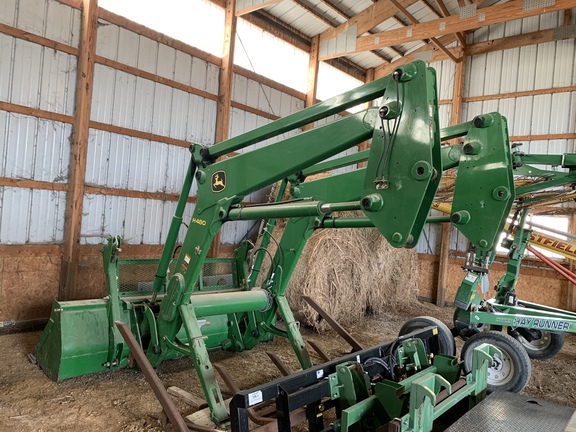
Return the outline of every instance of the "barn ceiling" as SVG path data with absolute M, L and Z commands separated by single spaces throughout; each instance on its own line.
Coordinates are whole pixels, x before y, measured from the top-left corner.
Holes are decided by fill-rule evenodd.
M 246 17 L 252 15 L 282 26 L 287 33 L 292 33 L 290 37 L 312 39 L 318 35 L 320 60 L 337 61 L 359 69 L 363 73 L 370 68 L 382 68 L 412 53 L 433 50 L 443 56 L 456 62 L 461 58 L 469 34 L 485 26 L 523 18 L 540 14 L 574 7 L 574 0 L 278 0 L 236 0 L 236 15 Z

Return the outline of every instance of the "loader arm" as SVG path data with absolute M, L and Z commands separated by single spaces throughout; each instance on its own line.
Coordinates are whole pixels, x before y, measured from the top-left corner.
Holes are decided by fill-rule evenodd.
M 391 75 L 293 115 L 211 147 L 191 146 L 193 174 L 198 186 L 198 200 L 175 266 L 175 271 L 165 285 L 166 273 L 159 271 L 154 287 L 157 293 L 165 286 L 166 294 L 160 305 L 157 324 L 160 346 L 147 354 L 151 363 L 157 366 L 173 349 L 188 350 L 200 379 L 212 413 L 212 418 L 218 425 L 228 417 L 198 322 L 199 318 L 213 312 L 201 296 L 191 296 L 213 239 L 225 222 L 237 220 L 255 220 L 273 217 L 303 217 L 320 216 L 338 209 L 361 209 L 360 202 L 350 203 L 301 202 L 272 206 L 241 206 L 243 199 L 249 194 L 323 161 L 371 138 L 373 147 L 368 160 L 367 174 L 363 181 L 363 208 L 381 233 L 397 247 L 414 246 L 415 237 L 423 225 L 441 177 L 441 165 L 435 73 L 421 61 L 399 67 Z M 225 293 L 211 295 L 210 305 L 217 304 L 230 314 L 250 314 L 278 308 L 290 322 L 289 308 L 283 296 L 274 297 L 273 291 L 262 289 L 244 290 L 241 302 Z M 262 141 L 354 105 L 378 98 L 383 98 L 379 108 L 373 108 L 263 147 L 258 147 Z M 182 346 L 176 338 L 182 325 L 186 331 L 190 346 Z M 182 215 L 176 214 L 170 231 L 177 232 Z M 224 157 L 253 145 L 257 148 L 228 158 Z M 172 251 L 176 238 L 168 240 L 164 248 Z M 306 355 L 301 348 L 298 358 L 307 365 Z M 293 346 L 300 335 L 294 323 Z M 402 217 L 393 217 L 401 207 L 403 212 Z M 167 268 L 166 262 L 161 262 L 159 270 Z

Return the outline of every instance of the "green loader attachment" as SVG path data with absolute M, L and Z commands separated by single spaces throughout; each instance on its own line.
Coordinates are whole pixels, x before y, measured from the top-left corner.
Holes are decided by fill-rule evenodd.
M 96 372 L 132 367 L 128 348 L 113 322 L 126 322 L 153 368 L 165 360 L 183 356 L 190 357 L 201 382 L 214 424 L 225 427 L 230 419 L 208 353 L 213 348 L 239 352 L 278 336 L 288 338 L 304 371 L 314 366 L 284 293 L 307 240 L 316 229 L 375 226 L 393 247 L 415 247 L 429 214 L 444 169 L 460 166 L 451 221 L 468 236 L 478 240 L 483 254 L 492 251 L 502 227 L 493 215 L 508 215 L 514 198 L 511 157 L 505 118 L 495 112 L 443 131 L 439 129 L 435 71 L 419 61 L 401 66 L 390 75 L 251 131 L 210 147 L 190 145 L 190 163 L 160 260 L 121 260 L 122 238 L 112 236 L 102 251 L 108 293 L 105 299 L 54 303 L 49 322 L 34 353 L 40 366 L 54 381 Z M 248 241 L 241 245 L 232 259 L 207 258 L 211 243 L 224 224 L 244 220 L 269 220 L 262 243 L 256 251 Z M 373 100 L 379 105 L 264 146 L 264 141 Z M 269 246 L 275 218 L 288 218 L 288 225 L 279 243 L 270 269 L 261 286 L 255 284 Z M 194 181 L 198 191 L 194 211 L 177 257 L 173 258 L 185 209 Z M 282 181 L 277 203 L 246 205 L 247 195 Z M 315 181 L 305 180 L 310 174 L 350 165 L 351 171 Z M 370 150 L 345 157 L 337 156 L 369 139 L 372 143 Z M 463 136 L 465 142 L 446 152 L 441 146 L 442 140 Z M 473 196 L 479 183 L 485 184 L 480 206 Z M 292 200 L 281 202 L 282 191 L 290 184 Z M 363 211 L 364 217 L 345 217 L 349 211 Z M 366 168 L 358 168 L 359 161 L 366 161 Z M 279 315 L 284 325 L 276 325 Z M 255 144 L 254 150 L 241 151 Z

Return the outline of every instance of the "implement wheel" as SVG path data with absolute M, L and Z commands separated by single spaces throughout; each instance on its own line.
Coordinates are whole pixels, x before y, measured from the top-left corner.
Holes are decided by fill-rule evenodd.
M 433 317 L 425 316 L 414 318 L 406 322 L 399 331 L 399 336 L 402 336 L 412 332 L 418 330 L 431 326 L 436 326 L 438 329 L 438 339 L 440 351 L 441 354 L 451 355 L 455 355 L 456 351 L 454 339 L 450 329 L 441 321 Z
M 565 333 L 556 333 L 544 330 L 528 329 L 508 328 L 508 333 L 518 341 L 524 348 L 527 352 L 530 358 L 540 360 L 547 360 L 555 356 L 562 348 L 564 343 L 565 337 Z M 532 336 L 533 340 L 530 341 L 522 335 L 523 332 L 527 332 Z
M 470 372 L 472 367 L 473 349 L 484 343 L 487 343 L 495 346 L 502 352 L 502 356 L 495 356 L 492 364 L 487 370 L 488 380 L 487 392 L 491 393 L 495 391 L 508 391 L 516 393 L 520 392 L 529 382 L 531 375 L 531 364 L 527 352 L 517 340 L 507 334 L 495 331 L 490 331 L 477 334 L 469 338 L 463 346 L 461 356 L 466 372 Z

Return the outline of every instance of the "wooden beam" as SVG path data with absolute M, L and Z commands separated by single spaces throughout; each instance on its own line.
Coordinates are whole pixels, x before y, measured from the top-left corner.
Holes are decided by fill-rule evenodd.
M 545 43 L 564 38 L 573 38 L 573 32 L 565 32 L 563 26 L 558 28 L 539 31 L 476 43 L 466 46 L 463 53 L 468 56 L 515 48 L 537 44 Z M 398 66 L 415 60 L 420 56 L 425 56 L 427 52 L 431 52 L 427 61 L 439 61 L 447 59 L 446 55 L 430 44 L 424 46 L 389 65 L 383 65 L 376 68 L 376 77 L 378 78 L 386 75 L 390 73 Z M 455 40 L 450 41 L 446 39 L 443 43 L 448 44 Z M 468 102 L 470 98 L 465 98 L 463 102 Z M 442 41 L 448 36 L 443 36 L 440 40 Z
M 231 103 L 231 107 L 237 108 L 244 111 L 272 120 L 276 120 L 280 118 L 278 115 L 272 114 L 262 110 L 251 107 L 247 105 L 232 101 Z
M 439 264 L 436 298 L 436 305 L 441 307 L 445 306 L 447 288 L 447 284 L 449 268 L 450 232 L 451 228 L 451 224 L 442 224 L 441 246 Z
M 71 141 L 69 176 L 65 215 L 63 252 L 59 292 L 59 300 L 67 300 L 75 297 L 78 273 L 78 261 L 84 197 L 87 153 L 89 133 L 91 101 L 92 97 L 98 14 L 98 0 L 83 0 L 80 41 L 78 57 L 76 86 L 74 118 Z
M 10 245 L 0 244 L 0 256 L 5 257 L 29 257 L 52 256 L 60 256 L 62 253 L 61 245 L 49 244 L 38 244 L 30 245 L 32 244 Z
M 68 187 L 66 183 L 59 183 L 40 181 L 24 179 L 19 179 L 3 177 L 0 177 L 0 186 L 5 187 L 10 187 L 25 188 L 41 190 L 60 191 L 67 191 Z
M 376 68 L 376 79 L 387 75 L 391 73 L 399 66 L 419 59 L 424 60 L 427 62 L 433 62 L 447 60 L 448 56 L 441 50 L 431 44 L 425 46 L 408 54 L 394 62 L 388 65 L 383 65 Z M 455 57 L 461 58 L 463 54 L 463 49 L 459 45 L 458 47 L 450 49 Z
M 237 9 L 235 13 L 237 17 L 243 16 L 272 5 L 280 3 L 283 0 L 269 0 L 267 1 L 261 1 L 261 3 L 240 9 Z
M 285 85 L 279 83 L 273 80 L 258 74 L 254 72 L 237 65 L 234 65 L 234 73 L 240 75 L 276 90 L 301 100 L 305 100 L 306 96 L 305 94 Z
M 112 68 L 118 70 L 120 70 L 132 75 L 139 77 L 177 89 L 211 100 L 218 100 L 217 96 L 213 94 L 179 82 L 174 80 L 163 77 L 137 68 L 100 56 L 95 56 L 95 62 Z
M 145 199 L 161 201 L 177 202 L 179 198 L 179 194 L 170 194 L 158 192 L 149 192 L 126 189 L 101 187 L 102 186 L 91 186 L 87 185 L 85 188 L 85 193 L 88 194 L 111 196 Z M 186 202 L 193 203 L 197 202 L 197 197 L 189 197 Z
M 235 14 L 236 4 L 236 0 L 226 0 L 225 15 L 224 41 L 222 63 L 220 71 L 217 108 L 215 143 L 219 143 L 228 139 L 229 135 L 231 112 L 234 59 L 234 54 L 236 35 L 237 18 Z M 214 238 L 208 254 L 211 258 L 219 256 L 220 242 L 220 232 Z
M 65 44 L 42 37 L 25 31 L 20 29 L 8 26 L 4 24 L 0 23 L 0 32 L 20 39 L 24 40 L 47 47 L 52 49 L 60 51 L 73 55 L 77 55 L 78 49 L 69 45 Z
M 464 98 L 463 102 L 467 103 L 472 102 L 484 101 L 489 100 L 494 100 L 514 98 L 530 96 L 549 94 L 563 93 L 568 92 L 572 92 L 576 91 L 576 86 L 566 86 L 562 87 L 559 87 L 516 92 L 504 93 L 471 97 Z
M 465 54 L 468 56 L 481 54 L 532 45 L 550 42 L 563 39 L 574 38 L 573 32 L 563 32 L 563 27 L 559 27 L 557 28 L 538 31 L 502 38 L 490 40 L 469 45 L 465 49 Z
M 557 134 L 552 134 L 530 135 L 526 135 L 510 136 L 510 141 L 538 141 L 536 140 L 542 141 L 551 140 L 576 139 L 576 133 L 561 133 Z
M 320 2 L 328 7 L 333 11 L 347 20 L 351 19 L 352 16 L 345 12 L 329 1 L 325 0 L 320 0 Z M 390 63 L 391 61 L 379 52 L 374 50 L 371 53 L 387 63 Z M 400 55 L 403 55 L 396 50 L 392 48 L 394 52 Z M 374 32 L 370 31 L 367 33 L 371 34 Z M 332 25 L 332 27 L 336 27 L 336 25 Z
M 372 68 L 367 70 L 367 73 L 365 83 L 369 83 L 375 80 L 375 70 L 376 69 Z M 370 141 L 365 141 L 359 144 L 358 145 L 358 152 L 366 150 L 371 147 L 370 146 Z M 359 162 L 357 165 L 358 168 L 361 168 L 366 167 L 367 163 L 365 161 L 363 162 Z M 364 104 L 364 108 L 367 109 L 371 106 L 371 102 L 368 102 Z
M 461 119 L 461 114 L 463 99 L 463 94 L 465 74 L 465 58 L 467 57 L 463 56 L 461 61 L 456 64 L 455 76 L 454 81 L 454 89 L 452 106 L 451 125 L 456 125 L 460 123 Z M 454 141 L 455 144 L 458 141 Z
M 334 38 L 339 34 L 347 31 L 350 27 L 357 26 L 357 34 L 361 35 L 367 32 L 379 24 L 391 18 L 395 15 L 395 11 L 390 6 L 388 2 L 384 1 L 378 1 L 358 14 L 352 17 L 346 22 L 335 28 L 328 29 L 320 34 L 320 41 L 321 43 L 330 39 Z M 399 0 L 399 3 L 406 8 L 417 2 L 417 0 Z
M 442 224 L 440 259 L 437 288 L 436 304 L 442 307 L 445 305 L 446 299 L 449 264 L 450 239 L 451 233 L 451 224 Z M 451 121 L 451 125 L 459 124 L 461 117 L 462 99 L 464 85 L 465 73 L 465 56 L 461 61 L 456 64 L 456 68 L 454 82 L 454 88 Z M 459 141 L 453 140 L 454 145 Z
M 366 69 L 363 68 L 345 57 L 330 59 L 325 62 L 326 63 L 343 72 L 363 82 L 366 76 Z
M 414 24 L 420 24 L 420 22 L 405 8 L 396 0 L 389 0 L 400 12 Z M 434 37 L 432 37 L 428 40 L 448 56 L 455 64 L 458 60 L 447 48 Z M 424 39 L 423 42 L 428 43 Z
M 316 103 L 317 90 L 319 66 L 319 36 L 315 36 L 312 40 L 311 50 L 309 58 L 309 63 L 305 107 L 310 107 Z M 311 123 L 302 127 L 303 131 L 309 130 L 313 128 L 315 124 Z
M 441 17 L 447 17 L 451 15 L 445 4 L 443 0 L 436 0 L 436 4 L 437 4 L 441 11 L 442 15 Z M 455 35 L 458 40 L 462 46 L 466 46 L 466 41 L 465 37 L 462 32 L 456 32 Z
M 228 139 L 230 123 L 230 112 L 232 97 L 234 54 L 236 35 L 236 30 L 237 18 L 235 14 L 235 8 L 236 0 L 226 0 L 225 17 L 225 30 L 222 63 L 220 73 L 219 82 L 217 112 L 215 142 L 218 143 Z
M 73 124 L 74 120 L 74 117 L 58 113 L 55 113 L 44 110 L 29 107 L 11 103 L 7 102 L 0 101 L 0 110 L 6 111 L 38 118 L 60 122 L 69 124 Z
M 567 26 L 571 24 L 572 14 L 572 13 L 571 9 L 566 9 L 564 12 L 564 23 L 563 21 L 564 26 Z
M 403 28 L 391 30 L 368 36 L 359 36 L 356 40 L 356 47 L 340 53 L 321 56 L 320 60 L 338 57 L 419 40 L 426 38 L 471 30 L 499 23 L 538 15 L 550 12 L 566 9 L 573 6 L 573 0 L 555 0 L 554 5 L 542 7 L 526 8 L 523 1 L 514 0 L 509 2 L 480 9 L 472 16 L 464 18 L 455 15 L 440 19 L 433 20 Z M 357 31 L 357 35 L 362 34 Z

